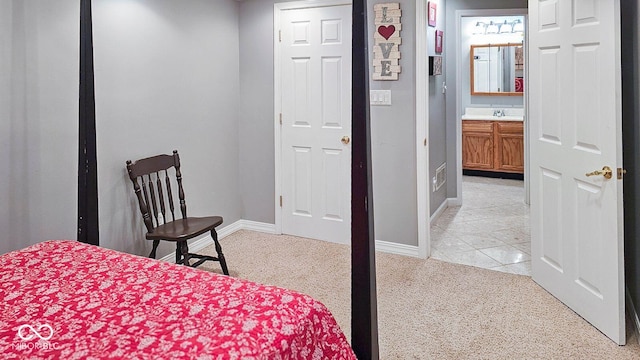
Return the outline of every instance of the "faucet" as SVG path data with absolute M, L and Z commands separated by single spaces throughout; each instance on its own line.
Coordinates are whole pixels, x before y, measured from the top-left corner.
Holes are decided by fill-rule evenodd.
M 500 117 L 506 116 L 505 115 L 504 109 L 498 110 L 497 108 L 495 111 L 494 109 L 493 116 Z

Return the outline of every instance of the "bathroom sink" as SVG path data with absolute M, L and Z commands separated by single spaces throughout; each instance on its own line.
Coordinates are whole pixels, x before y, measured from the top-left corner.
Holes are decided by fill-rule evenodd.
M 462 120 L 479 120 L 502 121 L 523 121 L 523 116 L 511 116 L 507 115 L 503 116 L 483 115 L 472 115 L 464 114 L 466 115 L 462 115 Z
M 488 107 L 484 108 L 470 107 L 466 107 L 464 116 L 462 114 L 462 120 L 478 120 L 501 121 L 523 121 L 524 117 L 524 108 L 498 108 Z M 500 112 L 500 115 L 493 115 Z

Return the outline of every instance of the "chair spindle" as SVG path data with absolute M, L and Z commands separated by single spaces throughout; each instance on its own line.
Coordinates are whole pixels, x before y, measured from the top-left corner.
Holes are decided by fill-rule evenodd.
M 160 211 L 162 215 L 163 223 L 167 223 L 165 207 L 165 203 L 163 189 L 161 178 L 159 172 L 156 172 L 156 181 L 158 194 L 160 209 Z
M 155 218 L 156 224 L 158 226 L 161 224 L 158 220 L 158 207 L 155 192 L 154 185 L 150 174 L 147 175 L 149 189 L 150 193 L 150 197 L 152 208 L 153 217 Z
M 154 228 L 151 219 L 149 215 L 148 209 L 146 204 L 148 203 L 143 200 L 139 183 L 137 178 L 131 182 L 133 182 L 134 190 L 137 200 L 138 200 L 139 208 L 143 216 L 143 220 L 148 232 L 152 232 Z M 129 165 L 132 163 L 128 160 L 127 164 Z
M 149 196 L 148 192 L 149 193 L 146 181 L 145 182 L 144 176 L 140 176 L 139 178 L 141 182 L 144 196 L 144 201 L 146 206 L 146 210 L 153 227 L 157 226 L 157 222 L 154 226 L 153 219 L 151 205 Z
M 175 150 L 174 152 L 174 161 L 176 172 L 176 178 L 178 186 L 178 193 L 180 205 L 181 212 L 183 218 L 187 218 L 186 205 L 185 196 L 182 183 L 182 175 L 180 169 L 180 163 L 179 156 Z
M 174 209 L 174 204 L 172 192 L 171 183 L 167 170 L 165 170 L 165 178 L 167 193 L 167 195 L 169 203 L 169 207 L 172 217 L 172 221 L 176 221 Z

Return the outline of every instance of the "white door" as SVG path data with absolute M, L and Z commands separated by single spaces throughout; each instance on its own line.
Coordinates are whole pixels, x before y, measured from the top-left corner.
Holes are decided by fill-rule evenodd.
M 530 27 L 529 78 L 530 83 L 531 211 L 532 276 L 535 281 L 618 344 L 625 344 L 622 208 L 622 181 L 617 179 L 616 168 L 622 166 L 620 85 L 619 0 L 529 0 Z M 601 169 L 607 165 L 614 171 L 610 180 L 601 175 L 585 176 L 590 172 Z
M 350 207 L 351 191 L 351 26 L 351 5 L 342 5 L 305 9 L 283 10 L 280 24 L 281 38 L 280 42 L 281 104 L 282 113 L 281 138 L 281 175 L 282 233 L 346 244 L 350 242 L 351 211 Z

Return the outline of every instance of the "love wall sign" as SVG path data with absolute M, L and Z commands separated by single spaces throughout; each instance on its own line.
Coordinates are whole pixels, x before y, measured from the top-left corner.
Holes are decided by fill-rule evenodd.
M 398 75 L 401 71 L 401 67 L 399 64 L 400 55 L 399 46 L 401 43 L 400 30 L 401 32 L 401 11 L 399 3 L 374 4 L 375 22 L 375 27 L 373 55 L 373 80 L 398 80 Z

